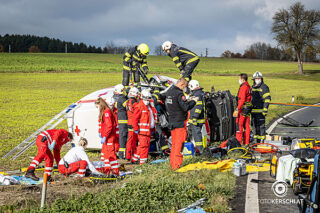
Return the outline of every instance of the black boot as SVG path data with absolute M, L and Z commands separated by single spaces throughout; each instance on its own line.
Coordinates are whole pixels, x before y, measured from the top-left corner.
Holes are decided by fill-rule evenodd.
M 39 181 L 39 178 L 35 176 L 34 170 L 35 172 L 34 168 L 33 170 L 27 170 L 26 175 L 25 173 L 25 177 L 29 178 L 35 181 Z
M 54 182 L 54 180 L 51 175 L 47 177 L 47 182 Z

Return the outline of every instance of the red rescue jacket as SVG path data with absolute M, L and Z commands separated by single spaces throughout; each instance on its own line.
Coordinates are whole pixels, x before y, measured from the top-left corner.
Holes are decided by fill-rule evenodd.
M 237 98 L 237 102 L 238 104 L 237 108 L 239 112 L 240 114 L 242 109 L 242 108 L 244 104 L 248 102 L 250 103 L 251 101 L 252 94 L 250 84 L 249 86 L 248 82 L 246 82 L 242 84 L 241 85 L 238 92 Z
M 57 165 L 60 161 L 61 157 L 60 158 L 60 153 L 61 147 L 69 141 L 68 135 L 68 131 L 67 131 L 63 129 L 52 129 L 44 131 L 38 136 L 45 136 L 47 139 L 48 140 L 43 144 L 47 146 L 47 142 L 51 145 L 53 141 L 56 141 L 55 145 L 53 149 L 54 153 L 54 157 L 56 161 Z
M 106 108 L 103 114 L 103 118 L 101 124 L 101 138 L 106 137 L 107 139 L 113 136 L 115 136 L 115 132 L 116 124 L 113 113 L 109 108 Z
M 126 106 L 127 110 L 128 122 L 129 130 L 132 129 L 132 123 L 134 116 L 134 110 L 138 103 L 136 99 L 134 98 L 129 98 L 129 100 L 127 102 Z
M 134 132 L 139 130 L 139 135 L 151 136 L 151 130 L 152 132 L 151 125 L 151 114 L 149 108 L 142 102 L 144 101 L 140 101 L 136 106 L 134 110 L 134 116 L 132 124 Z M 155 122 L 155 125 L 157 122 L 157 112 L 153 104 L 153 102 L 151 99 L 149 106 L 151 109 L 152 110 Z

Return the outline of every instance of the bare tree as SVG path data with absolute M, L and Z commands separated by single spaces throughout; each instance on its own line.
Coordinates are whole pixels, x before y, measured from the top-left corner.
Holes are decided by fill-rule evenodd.
M 283 9 L 279 10 L 273 17 L 273 22 L 272 31 L 275 35 L 275 40 L 282 46 L 286 49 L 291 48 L 294 50 L 298 61 L 299 74 L 303 74 L 303 65 L 302 61 L 305 48 L 310 45 L 312 46 L 313 42 L 318 39 L 319 31 L 318 25 L 320 24 L 320 11 L 312 10 L 305 10 L 304 6 L 299 2 L 291 6 L 289 10 Z
M 163 55 L 162 47 L 163 46 L 159 45 L 157 46 L 156 46 L 154 51 L 155 55 L 159 55 L 159 56 Z

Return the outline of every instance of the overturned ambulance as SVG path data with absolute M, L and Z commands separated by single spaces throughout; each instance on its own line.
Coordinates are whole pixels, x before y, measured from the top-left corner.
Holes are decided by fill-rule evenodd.
M 202 131 L 204 142 L 223 141 L 235 133 L 235 121 L 232 116 L 233 112 L 233 97 L 229 91 L 219 91 L 217 92 L 214 91 L 205 93 L 206 125 L 203 126 Z M 104 99 L 109 96 L 113 96 L 114 92 L 114 87 L 110 87 L 96 91 L 84 97 L 77 102 L 77 107 L 73 110 L 71 115 L 67 118 L 69 131 L 73 133 L 76 141 L 81 137 L 85 137 L 89 140 L 88 148 L 95 149 L 101 149 L 100 139 L 98 133 L 99 129 L 98 116 L 98 111 L 94 104 L 95 100 L 100 97 Z M 159 120 L 159 124 L 162 130 L 160 135 L 155 135 L 151 141 L 151 152 L 153 151 L 157 152 L 162 150 L 160 148 L 163 144 L 158 144 L 156 140 L 164 140 L 170 147 L 171 143 L 170 132 L 168 128 L 168 119 L 164 104 L 161 104 L 161 107 L 157 107 Z M 166 76 L 155 75 L 147 82 L 145 81 L 140 85 L 142 90 L 146 88 L 151 88 L 151 91 L 156 88 L 162 91 L 176 83 L 177 80 Z M 188 138 L 192 141 L 192 135 Z

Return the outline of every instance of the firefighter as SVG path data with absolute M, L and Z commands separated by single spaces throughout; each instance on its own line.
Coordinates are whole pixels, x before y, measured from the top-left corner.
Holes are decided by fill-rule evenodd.
M 186 140 L 187 136 L 186 122 L 188 115 L 188 111 L 193 108 L 198 100 L 198 97 L 191 97 L 187 100 L 183 92 L 187 88 L 188 82 L 185 78 L 180 78 L 176 84 L 172 86 L 163 94 L 165 99 L 165 105 L 168 113 L 169 121 L 169 127 L 171 131 L 172 142 L 172 146 L 170 156 L 170 163 L 172 170 L 178 169 L 183 161 L 183 157 L 181 153 L 183 149 L 183 144 Z
M 190 96 L 198 97 L 199 99 L 196 104 L 190 111 L 190 115 L 188 123 L 189 123 L 189 127 L 191 128 L 192 135 L 194 139 L 196 148 L 197 148 L 200 154 L 203 152 L 203 142 L 202 133 L 201 131 L 203 126 L 205 122 L 205 114 L 204 95 L 203 88 L 201 88 L 198 81 L 196 80 L 191 80 L 188 85 L 189 88 L 191 92 Z
M 33 160 L 28 168 L 25 176 L 32 179 L 36 181 L 40 180 L 38 179 L 40 178 L 36 177 L 34 172 L 36 167 L 44 160 L 45 160 L 45 171 L 48 175 L 48 181 L 52 181 L 52 177 L 51 176 L 53 168 L 53 158 L 54 158 L 57 164 L 57 166 L 60 161 L 60 151 L 63 145 L 70 141 L 70 143 L 73 139 L 73 137 L 72 133 L 65 131 L 67 130 L 61 129 L 53 129 L 45 131 L 44 131 L 37 136 L 36 140 L 36 144 L 38 148 L 38 152 L 36 158 L 35 156 Z M 52 154 L 51 150 L 52 151 L 53 149 L 54 157 Z
M 124 55 L 123 58 L 123 79 L 122 83 L 125 87 L 129 85 L 129 81 L 131 77 L 131 73 L 133 73 L 135 83 L 139 83 L 140 81 L 140 73 L 136 70 L 142 68 L 143 70 L 145 75 L 147 75 L 149 70 L 147 64 L 147 57 L 149 53 L 149 48 L 147 44 L 143 43 L 139 44 L 139 45 L 129 49 Z
M 235 111 L 234 112 L 233 116 L 236 117 L 236 124 L 237 126 L 236 137 L 240 144 L 249 144 L 250 140 L 250 113 L 252 108 L 251 105 L 251 88 L 247 81 L 248 77 L 247 74 L 243 73 L 239 75 L 239 83 L 240 85 L 237 96 L 237 107 Z M 243 128 L 245 128 L 245 135 L 243 132 Z
M 190 81 L 192 77 L 191 76 L 193 71 L 198 64 L 200 60 L 198 56 L 196 54 L 185 48 L 177 46 L 170 41 L 165 41 L 162 45 L 162 47 L 163 51 L 167 52 L 168 56 L 170 56 L 177 67 L 180 71 L 180 77 L 184 78 L 188 81 Z
M 117 109 L 117 115 L 119 130 L 119 141 L 120 145 L 119 152 L 119 158 L 121 159 L 125 159 L 126 147 L 127 140 L 128 134 L 128 120 L 126 107 L 127 101 L 125 89 L 123 85 L 119 84 L 115 86 L 114 98 L 116 102 L 115 106 Z
M 104 160 L 104 173 L 107 174 L 113 173 L 115 175 L 119 175 L 119 167 L 115 151 L 116 133 L 116 123 L 113 112 L 113 108 L 115 103 L 113 97 L 108 96 L 105 102 L 102 98 L 98 98 L 95 103 L 96 106 L 99 110 L 99 120 L 101 123 L 101 142 L 102 146 L 101 155 L 101 159 Z
M 87 166 L 92 173 L 92 174 L 97 175 L 101 175 L 101 173 L 97 171 L 93 165 L 90 161 L 85 151 L 86 148 L 88 144 L 88 142 L 86 138 L 80 138 L 79 143 L 78 141 L 78 146 L 71 148 L 67 153 L 60 161 L 58 167 L 60 173 L 66 176 L 76 172 L 79 177 L 85 177 Z
M 262 142 L 265 140 L 266 134 L 265 121 L 265 117 L 267 116 L 269 104 L 271 100 L 271 98 L 269 88 L 263 81 L 263 77 L 262 73 L 257 71 L 253 74 L 253 78 L 251 79 L 255 82 L 253 82 L 252 91 L 252 103 L 253 107 L 252 112 L 252 116 L 253 126 L 255 130 L 254 133 L 254 137 L 257 143 L 258 142 Z
M 154 106 L 152 99 L 152 95 L 148 89 L 144 89 L 141 93 L 141 100 L 136 106 L 134 112 L 134 118 L 132 124 L 134 132 L 138 135 L 138 139 L 139 143 L 136 149 L 132 158 L 132 163 L 136 163 L 140 158 L 140 165 L 144 164 L 147 160 L 149 151 L 151 134 L 153 130 L 154 131 L 157 120 L 157 112 Z
M 138 101 L 139 92 L 138 88 L 134 87 L 132 87 L 129 92 L 128 95 L 129 98 L 126 105 L 127 110 L 128 122 L 128 138 L 126 146 L 126 159 L 131 161 L 131 159 L 136 148 L 138 137 L 138 136 L 133 130 L 132 123 L 134 115 L 134 111 L 136 106 L 137 105 L 139 100 Z

